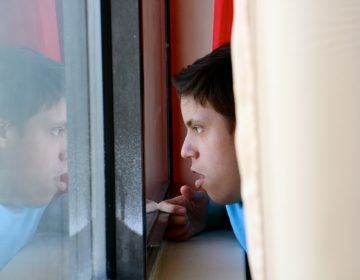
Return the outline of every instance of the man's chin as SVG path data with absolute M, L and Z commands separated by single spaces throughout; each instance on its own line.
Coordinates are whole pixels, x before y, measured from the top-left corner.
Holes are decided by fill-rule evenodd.
M 50 200 L 48 199 L 42 199 L 44 200 L 40 200 L 28 202 L 23 204 L 22 207 L 29 208 L 41 208 L 46 206 L 50 203 L 51 199 Z
M 60 195 L 64 194 L 68 192 L 68 187 L 66 183 L 62 182 L 61 182 L 57 184 L 57 190 L 58 190 L 56 194 L 56 195 Z
M 211 200 L 217 204 L 222 205 L 223 205 L 227 204 L 225 200 L 222 198 L 216 195 L 214 195 L 209 192 L 207 192 Z
M 63 195 L 67 194 L 67 191 L 58 191 L 54 196 L 53 198 L 55 199 L 63 196 Z
M 35 199 L 30 202 L 31 204 L 30 208 L 41 208 L 46 206 L 51 203 L 51 202 L 54 198 L 58 196 L 58 192 L 53 192 L 51 193 L 47 193 L 47 194 L 40 197 L 40 196 L 36 199 Z
M 211 200 L 217 204 L 222 205 L 233 204 L 231 203 L 241 202 L 241 200 L 233 199 L 231 199 L 228 197 L 221 196 L 207 192 Z

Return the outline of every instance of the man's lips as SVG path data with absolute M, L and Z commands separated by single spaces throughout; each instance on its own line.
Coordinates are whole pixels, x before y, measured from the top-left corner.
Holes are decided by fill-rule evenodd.
M 68 184 L 68 175 L 69 174 L 65 173 L 61 175 L 60 176 L 60 181 L 66 184 Z
M 58 186 L 59 190 L 59 193 L 63 193 L 67 192 L 68 188 L 68 174 L 66 173 L 64 173 L 59 176 L 59 182 Z
M 196 180 L 195 183 L 195 187 L 198 189 L 202 189 L 202 185 L 203 185 L 205 181 L 205 177 L 202 176 Z
M 202 189 L 202 185 L 204 184 L 205 180 L 205 176 L 199 173 L 194 170 L 190 170 L 194 173 L 197 174 L 199 178 L 195 180 L 195 184 L 194 182 L 196 188 L 198 189 Z

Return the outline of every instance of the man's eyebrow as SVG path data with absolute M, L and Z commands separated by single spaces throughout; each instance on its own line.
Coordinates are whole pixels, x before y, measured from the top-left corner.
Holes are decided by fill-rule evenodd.
M 50 124 L 51 125 L 54 126 L 52 125 L 59 126 L 65 126 L 66 128 L 67 124 L 67 121 L 55 121 Z
M 199 125 L 204 126 L 204 120 L 197 119 L 193 119 L 193 118 L 185 122 L 186 127 L 190 127 L 190 128 L 194 126 L 198 126 Z

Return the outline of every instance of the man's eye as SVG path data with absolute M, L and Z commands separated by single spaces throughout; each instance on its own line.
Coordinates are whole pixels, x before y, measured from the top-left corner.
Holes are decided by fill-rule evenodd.
M 193 129 L 194 132 L 198 134 L 202 132 L 203 132 L 203 128 L 198 126 L 194 126 Z
M 51 129 L 51 134 L 55 136 L 59 136 L 60 135 L 64 132 L 64 128 L 62 127 L 54 127 L 52 128 Z

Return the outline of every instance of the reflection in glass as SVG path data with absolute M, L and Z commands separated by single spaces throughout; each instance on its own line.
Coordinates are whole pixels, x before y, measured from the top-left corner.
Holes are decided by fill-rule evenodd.
M 146 213 L 150 213 L 154 212 L 158 210 L 158 203 L 157 203 L 154 201 L 147 199 L 146 200 Z
M 54 197 L 59 196 L 67 191 L 67 145 L 66 108 L 64 86 L 64 74 L 62 65 L 50 59 L 31 49 L 14 47 L 0 47 L 0 169 L 0 268 L 4 267 L 17 253 L 31 241 L 46 208 Z
M 101 94 L 101 72 L 90 65 L 101 67 L 99 45 L 100 9 L 96 0 L 12 0 L 0 2 L 0 279 L 30 279 L 58 279 L 105 279 L 105 241 L 103 181 L 102 141 L 101 133 L 90 133 L 91 128 L 97 132 L 101 131 L 102 116 Z M 91 64 L 87 58 L 91 51 Z M 92 28 L 88 34 L 87 23 Z M 88 79 L 91 74 L 91 85 Z
M 171 176 L 169 167 L 170 163 L 169 158 L 170 154 L 169 139 L 169 110 L 168 80 L 166 73 L 168 65 L 166 59 L 166 33 L 164 21 L 166 17 L 166 7 L 164 1 L 143 1 L 143 12 L 142 16 L 143 40 L 144 80 L 144 98 L 143 102 L 144 126 L 144 157 L 145 181 L 146 209 L 147 213 L 156 212 L 157 208 L 156 204 L 164 199 L 169 185 Z M 151 213 L 151 215 L 147 215 L 147 235 L 149 235 L 155 221 L 158 213 Z

